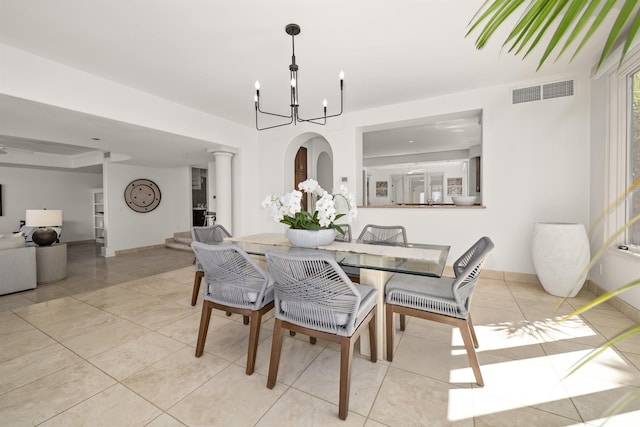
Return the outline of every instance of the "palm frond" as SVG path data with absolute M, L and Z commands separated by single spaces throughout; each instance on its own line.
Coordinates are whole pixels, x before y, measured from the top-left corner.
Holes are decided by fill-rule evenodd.
M 600 26 L 604 20 L 608 15 L 615 4 L 616 4 L 617 0 L 607 0 L 602 8 L 597 15 L 593 23 L 575 51 L 571 59 L 573 60 L 587 43 L 595 32 Z
M 616 344 L 636 334 L 640 333 L 640 325 L 637 325 L 622 332 L 613 338 L 609 340 L 604 344 L 602 346 L 598 347 L 591 351 L 577 362 L 565 376 L 565 378 L 575 373 L 575 372 L 594 359 L 599 355 Z
M 593 0 L 588 3 L 586 10 L 585 9 L 583 13 L 571 32 L 559 54 L 557 55 L 556 60 L 572 45 L 576 38 L 584 29 L 598 8 L 602 0 Z
M 615 21 L 611 26 L 608 37 L 601 51 L 598 68 L 609 58 L 616 47 L 624 42 L 622 57 L 623 60 L 640 31 L 640 21 L 639 0 L 623 0 L 619 9 L 614 7 L 620 1 L 616 0 L 606 0 L 603 5 L 602 0 L 487 0 L 470 21 L 467 37 L 478 29 L 479 31 L 475 44 L 477 49 L 482 49 L 495 34 L 497 30 L 524 5 L 526 10 L 518 19 L 503 44 L 510 44 L 509 51 L 517 55 L 521 53 L 526 57 L 537 49 L 548 30 L 559 20 L 551 38 L 547 44 L 538 65 L 539 70 L 547 60 L 553 51 L 562 46 L 556 59 L 563 55 L 570 46 L 579 43 L 570 60 L 574 60 L 609 15 L 617 13 Z M 584 32 L 590 21 L 593 21 L 585 34 Z M 566 39 L 563 45 L 562 39 Z
M 614 47 L 622 37 L 622 34 L 633 11 L 637 8 L 638 0 L 626 0 L 618 15 L 618 16 L 610 32 L 602 52 L 598 67 L 599 68 L 609 55 Z
M 629 290 L 640 286 L 640 278 L 627 284 L 613 291 L 605 293 L 592 301 L 558 320 L 560 322 L 564 321 L 568 319 L 583 313 L 590 309 L 595 307 L 600 304 L 616 296 Z
M 571 2 L 564 17 L 560 22 L 541 58 L 541 62 L 542 64 L 556 47 L 560 41 L 568 32 L 580 13 L 586 6 L 588 0 L 576 0 Z M 600 2 L 597 0 L 594 3 Z
M 589 236 L 591 236 L 598 224 L 615 209 L 617 205 L 628 197 L 633 192 L 640 188 L 640 177 L 621 195 L 612 203 L 608 206 L 606 210 L 596 219 L 592 225 L 589 230 Z

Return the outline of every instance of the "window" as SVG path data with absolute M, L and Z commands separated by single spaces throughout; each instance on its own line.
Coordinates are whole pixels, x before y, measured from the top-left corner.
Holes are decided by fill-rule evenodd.
M 629 104 L 631 121 L 629 134 L 627 140 L 628 165 L 627 180 L 627 189 L 640 178 L 640 71 L 636 71 L 631 78 L 632 93 L 630 105 Z M 640 214 L 640 190 L 636 190 L 630 197 L 627 204 L 627 223 Z M 631 226 L 628 232 L 628 243 L 640 246 L 640 220 Z
M 606 205 L 616 206 L 605 222 L 605 235 L 612 236 L 619 230 L 623 229 L 629 222 L 640 215 L 640 190 L 635 191 L 621 202 L 619 198 L 640 178 L 640 48 L 633 53 L 629 55 L 624 64 L 609 75 L 609 106 L 608 165 L 609 170 L 608 177 L 609 181 L 606 187 Z M 637 221 L 615 239 L 616 243 L 630 245 L 634 251 L 640 250 L 640 221 Z

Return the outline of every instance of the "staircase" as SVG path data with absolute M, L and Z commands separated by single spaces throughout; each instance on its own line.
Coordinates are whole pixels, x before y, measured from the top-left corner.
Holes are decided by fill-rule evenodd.
M 186 251 L 192 252 L 190 245 L 192 241 L 191 232 L 178 232 L 173 234 L 175 235 L 171 238 L 166 239 L 165 246 L 169 248 Z

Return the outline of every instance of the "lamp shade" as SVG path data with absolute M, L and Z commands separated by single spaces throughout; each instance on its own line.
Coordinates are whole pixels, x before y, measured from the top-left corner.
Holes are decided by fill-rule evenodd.
M 45 209 L 41 210 L 26 210 L 26 226 L 33 227 L 42 227 L 61 226 L 63 222 L 62 217 L 62 210 L 48 210 Z

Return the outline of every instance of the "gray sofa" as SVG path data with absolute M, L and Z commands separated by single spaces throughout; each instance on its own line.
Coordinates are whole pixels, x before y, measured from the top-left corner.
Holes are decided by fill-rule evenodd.
M 25 240 L 21 233 L 5 236 L 0 236 L 0 295 L 36 288 L 37 273 L 36 266 L 36 250 L 35 246 L 25 246 Z

